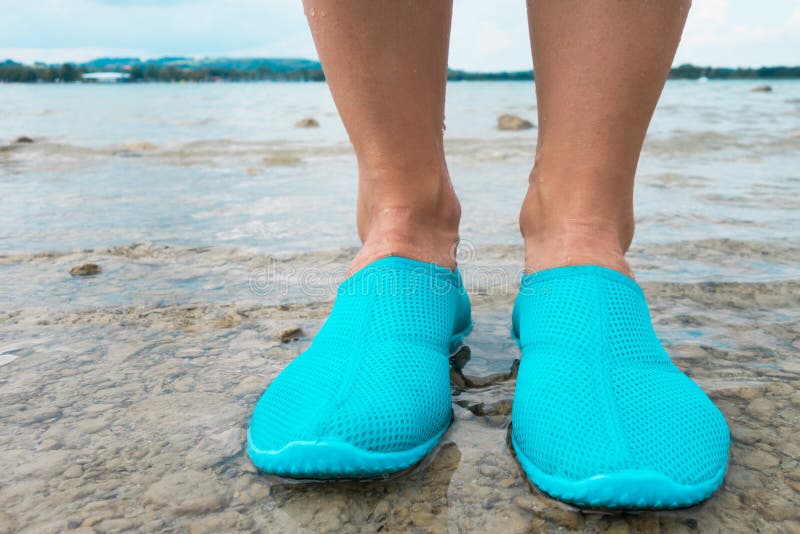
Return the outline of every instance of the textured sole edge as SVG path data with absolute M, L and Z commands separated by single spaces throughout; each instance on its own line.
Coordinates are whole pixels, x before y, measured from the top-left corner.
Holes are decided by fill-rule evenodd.
M 347 479 L 384 477 L 410 468 L 424 459 L 435 448 L 449 428 L 450 424 L 429 440 L 409 450 L 384 453 L 361 449 L 343 441 L 334 440 L 302 441 L 291 442 L 277 450 L 261 450 L 253 444 L 248 429 L 247 442 L 247 453 L 254 465 L 261 470 L 270 474 L 293 479 Z
M 631 470 L 608 474 L 601 474 L 581 480 L 573 480 L 547 474 L 535 466 L 519 449 L 511 432 L 511 443 L 515 457 L 529 481 L 546 494 L 558 500 L 582 507 L 597 509 L 657 510 L 683 508 L 697 504 L 707 499 L 720 487 L 727 470 L 727 463 L 709 480 L 693 485 L 686 485 L 678 483 L 658 472 L 649 470 Z

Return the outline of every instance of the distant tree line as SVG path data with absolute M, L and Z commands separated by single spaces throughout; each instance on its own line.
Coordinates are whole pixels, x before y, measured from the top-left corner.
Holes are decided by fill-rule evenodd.
M 305 68 L 275 71 L 263 65 L 252 68 L 236 68 L 200 66 L 168 65 L 155 63 L 147 64 L 133 64 L 129 69 L 105 69 L 104 72 L 125 72 L 129 74 L 128 83 L 154 82 L 200 82 L 223 81 L 239 82 L 250 81 L 325 81 L 321 68 Z M 25 65 L 8 60 L 0 64 L 0 82 L 35 83 L 80 81 L 84 73 L 98 71 L 96 67 L 66 63 L 59 65 L 47 65 L 43 64 Z M 765 79 L 800 78 L 800 66 L 790 67 L 784 66 L 753 68 L 726 68 L 704 67 L 687 64 L 673 68 L 669 76 L 673 79 Z M 535 77 L 533 71 L 480 73 L 457 70 L 448 70 L 448 80 L 457 81 L 531 80 Z
M 758 68 L 729 68 L 701 67 L 689 64 L 685 64 L 672 68 L 669 77 L 672 79 L 698 79 L 704 77 L 710 79 L 770 79 L 793 78 L 800 78 L 800 66 L 796 66 L 792 67 L 786 66 L 762 67 Z
M 321 69 L 303 69 L 285 72 L 275 72 L 265 66 L 260 66 L 254 69 L 249 70 L 213 67 L 183 68 L 171 65 L 165 66 L 147 65 L 149 66 L 135 65 L 129 71 L 129 82 L 165 82 L 188 81 L 194 82 L 225 81 L 239 82 L 244 81 L 324 81 L 324 76 Z
M 134 65 L 128 70 L 116 69 L 108 72 L 124 72 L 129 74 L 128 82 L 196 82 L 229 81 L 235 82 L 246 81 L 324 81 L 324 76 L 321 69 L 301 69 L 290 71 L 275 72 L 263 65 L 249 70 L 212 67 L 185 68 L 172 65 L 160 66 L 152 65 Z M 58 66 L 36 64 L 32 66 L 24 65 L 10 61 L 0 62 L 0 82 L 34 83 L 39 82 L 71 82 L 80 81 L 83 74 L 98 70 L 88 67 L 68 63 Z
M 473 72 L 458 70 L 448 70 L 447 79 L 451 81 L 499 81 L 534 80 L 533 70 L 525 71 L 512 71 L 490 72 Z
M 10 61 L 6 61 L 0 64 L 0 82 L 17 82 L 22 83 L 45 82 L 72 82 L 80 80 L 83 70 L 72 63 L 66 63 L 59 66 L 48 66 L 42 65 L 30 66 L 24 65 Z

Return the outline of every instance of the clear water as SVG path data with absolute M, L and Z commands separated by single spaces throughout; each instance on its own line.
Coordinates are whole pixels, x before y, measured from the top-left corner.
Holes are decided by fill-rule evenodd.
M 535 121 L 536 104 L 532 83 L 453 83 L 448 86 L 446 144 L 452 176 L 463 207 L 463 268 L 475 307 L 476 331 L 468 338 L 473 357 L 463 372 L 476 379 L 472 386 L 455 389 L 457 422 L 431 466 L 406 479 L 378 485 L 283 487 L 253 473 L 241 447 L 249 413 L 259 393 L 289 360 L 306 347 L 323 320 L 357 242 L 354 223 L 356 165 L 327 89 L 323 84 L 0 85 L 0 445 L 0 530 L 44 531 L 86 524 L 102 531 L 176 529 L 298 531 L 428 530 L 603 530 L 619 523 L 641 530 L 796 531 L 800 489 L 800 309 L 800 81 L 775 81 L 771 93 L 751 93 L 756 81 L 697 82 L 669 81 L 650 129 L 639 168 L 636 192 L 637 234 L 630 257 L 650 301 L 656 329 L 678 364 L 704 386 L 728 417 L 734 438 L 731 468 L 724 489 L 705 505 L 680 512 L 629 516 L 588 515 L 565 508 L 529 490 L 505 447 L 505 429 L 514 381 L 490 375 L 507 373 L 520 353 L 508 335 L 508 319 L 523 256 L 516 221 L 536 142 L 536 129 L 507 133 L 496 129 L 497 115 L 511 112 Z M 283 345 L 272 336 L 286 325 L 305 329 L 300 341 Z M 70 277 L 70 267 L 95 262 L 104 270 L 94 278 Z M 320 121 L 319 129 L 295 129 L 294 122 L 309 115 Z M 34 144 L 12 144 L 18 134 L 33 137 Z

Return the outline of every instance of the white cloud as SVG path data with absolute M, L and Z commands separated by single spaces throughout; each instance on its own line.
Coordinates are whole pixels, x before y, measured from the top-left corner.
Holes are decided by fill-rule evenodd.
M 30 62 L 37 60 L 56 62 L 68 60 L 81 61 L 97 56 L 126 56 L 149 57 L 165 55 L 202 56 L 287 56 L 316 58 L 315 52 L 299 0 L 27 0 L 23 2 L 0 0 L 4 30 L 0 35 L 0 60 L 8 58 Z M 767 3 L 750 0 L 695 0 L 676 61 L 727 66 L 777 64 L 800 64 L 800 7 L 796 0 L 773 0 Z M 525 5 L 521 0 L 455 0 L 450 65 L 455 68 L 475 70 L 522 70 L 531 68 Z
M 768 3 L 754 2 L 750 0 L 695 0 L 676 58 L 676 63 L 688 62 L 703 65 L 731 66 L 800 65 L 800 31 L 792 26 L 795 16 L 800 27 L 800 8 L 795 0 L 774 0 Z
M 91 47 L 80 47 L 67 49 L 49 48 L 0 48 L 0 61 L 7 58 L 20 62 L 30 64 L 38 61 L 48 63 L 79 62 L 83 62 L 102 57 L 136 57 L 142 59 L 147 59 L 154 56 L 141 50 Z

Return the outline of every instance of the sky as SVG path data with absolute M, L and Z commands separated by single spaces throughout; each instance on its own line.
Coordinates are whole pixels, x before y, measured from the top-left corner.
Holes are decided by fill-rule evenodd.
M 2 28 L 0 35 L 0 58 L 30 63 L 37 61 L 52 63 L 71 61 L 81 62 L 98 57 L 138 57 L 144 59 L 164 56 L 297 57 L 316 59 L 316 54 L 299 0 L 0 0 Z M 689 63 L 718 66 L 800 65 L 800 0 L 695 0 L 674 64 Z M 479 71 L 526 70 L 531 68 L 524 0 L 455 0 L 449 65 L 453 68 Z

